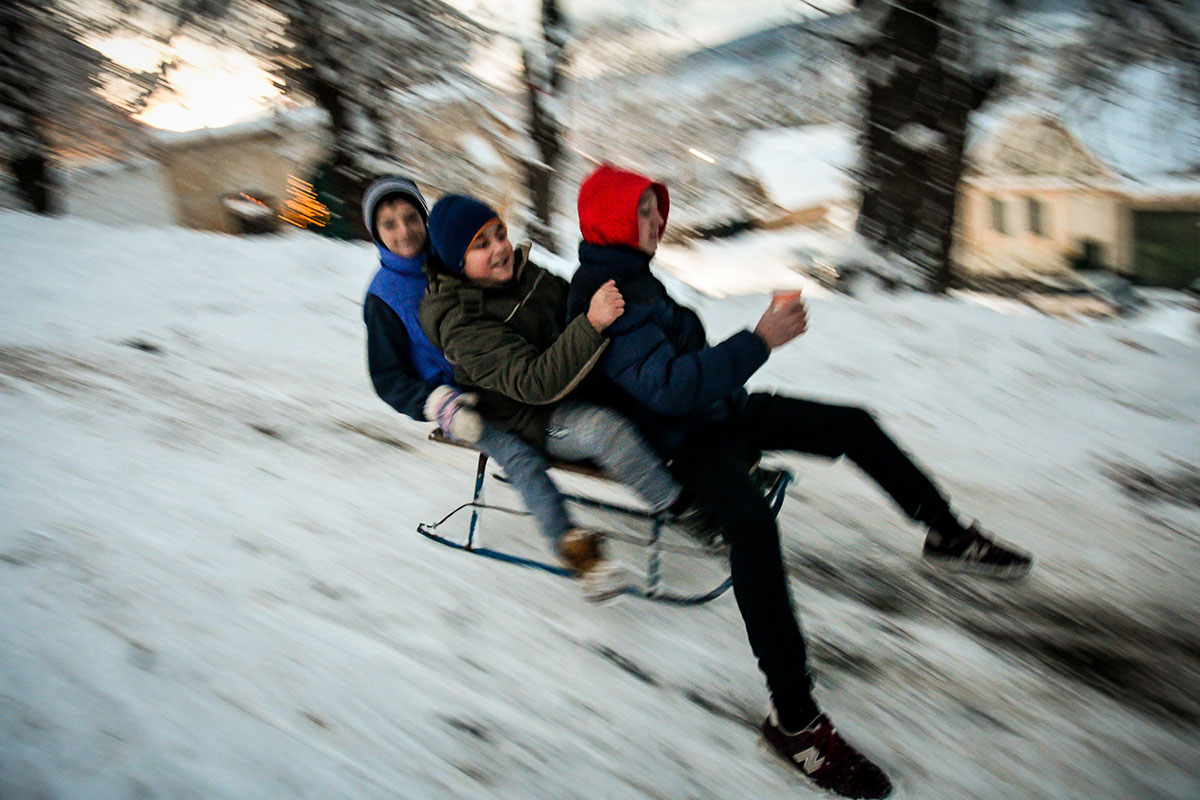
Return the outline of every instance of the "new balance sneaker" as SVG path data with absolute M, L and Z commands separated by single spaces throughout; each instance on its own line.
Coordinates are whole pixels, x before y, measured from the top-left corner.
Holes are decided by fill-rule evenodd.
M 635 590 L 639 586 L 638 575 L 628 568 L 607 558 L 603 552 L 602 537 L 598 532 L 576 527 L 560 537 L 557 547 L 562 560 L 580 582 L 581 591 L 585 599 L 594 603 L 603 603 Z
M 847 798 L 885 798 L 893 787 L 884 772 L 842 738 L 824 713 L 820 714 L 809 726 L 796 733 L 787 733 L 778 723 L 776 712 L 772 709 L 762 728 L 764 739 L 774 752 L 802 773 L 817 786 Z
M 945 570 L 1010 579 L 1020 577 L 1028 573 L 1032 565 L 1031 555 L 1007 543 L 1002 544 L 996 539 L 985 534 L 976 521 L 960 533 L 948 535 L 931 527 L 925 542 L 922 555 L 926 562 Z

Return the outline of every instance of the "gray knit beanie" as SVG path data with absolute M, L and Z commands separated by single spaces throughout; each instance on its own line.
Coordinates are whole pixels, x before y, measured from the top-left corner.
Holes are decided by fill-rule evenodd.
M 397 175 L 384 175 L 375 179 L 368 187 L 364 193 L 362 201 L 363 220 L 366 228 L 375 242 L 382 244 L 376 230 L 376 212 L 382 203 L 396 199 L 405 199 L 412 203 L 420 214 L 424 223 L 428 226 L 428 210 L 426 202 L 415 182 L 408 178 Z

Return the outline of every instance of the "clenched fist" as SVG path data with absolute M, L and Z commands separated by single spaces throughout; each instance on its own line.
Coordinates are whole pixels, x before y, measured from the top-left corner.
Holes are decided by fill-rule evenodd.
M 623 314 L 625 304 L 622 296 L 616 285 L 614 280 L 610 279 L 597 290 L 591 300 L 587 314 L 587 319 L 597 332 L 601 333 Z

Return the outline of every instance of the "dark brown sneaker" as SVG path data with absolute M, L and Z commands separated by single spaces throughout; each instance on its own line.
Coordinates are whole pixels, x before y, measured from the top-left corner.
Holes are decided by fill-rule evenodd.
M 773 751 L 798 770 L 817 786 L 847 798 L 884 798 L 890 794 L 893 787 L 884 772 L 842 738 L 823 712 L 806 728 L 794 734 L 787 733 L 778 724 L 776 714 L 773 709 L 762 727 L 765 741 Z
M 1033 558 L 1027 553 L 985 534 L 976 521 L 957 535 L 946 535 L 931 529 L 926 539 L 922 556 L 927 563 L 944 570 L 974 574 L 997 578 L 1010 579 L 1022 577 L 1030 571 Z

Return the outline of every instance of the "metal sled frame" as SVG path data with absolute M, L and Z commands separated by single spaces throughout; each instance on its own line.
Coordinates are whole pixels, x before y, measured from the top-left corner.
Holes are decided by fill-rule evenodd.
M 564 577 L 571 577 L 571 571 L 559 565 L 536 559 L 528 558 L 485 547 L 476 546 L 476 539 L 481 527 L 481 511 L 488 510 L 529 517 L 529 511 L 486 504 L 483 499 L 488 456 L 479 452 L 472 500 L 455 508 L 435 523 L 419 523 L 416 530 L 424 536 L 445 546 L 519 566 L 540 570 Z M 729 577 L 710 591 L 692 595 L 678 594 L 662 588 L 660 569 L 662 552 L 666 549 L 661 540 L 663 517 L 644 510 L 572 493 L 563 493 L 565 500 L 587 507 L 620 514 L 647 522 L 649 533 L 644 539 L 624 539 L 647 547 L 647 584 L 645 590 L 628 590 L 630 594 L 669 604 L 687 606 L 704 604 L 724 594 L 733 584 Z M 782 507 L 786 494 L 786 489 L 793 479 L 792 473 L 780 469 L 764 493 L 773 513 L 777 515 Z M 472 510 L 466 541 L 459 542 L 440 535 L 436 529 L 455 515 L 467 508 Z M 599 469 L 587 463 L 551 462 L 552 468 L 602 480 L 609 480 Z M 453 442 L 436 428 L 429 436 L 429 440 L 470 449 L 469 445 Z M 698 548 L 670 548 L 674 552 L 700 556 L 707 552 Z M 496 477 L 507 483 L 507 478 Z

